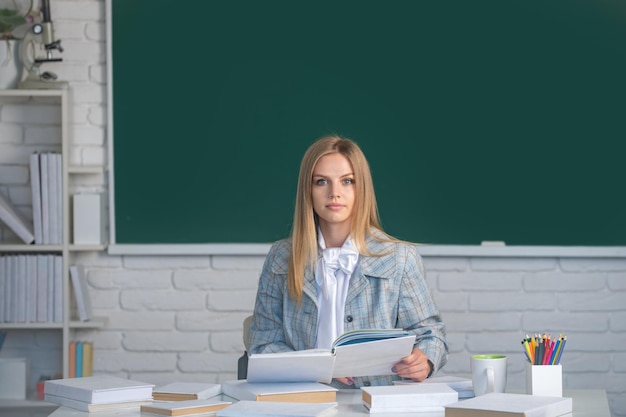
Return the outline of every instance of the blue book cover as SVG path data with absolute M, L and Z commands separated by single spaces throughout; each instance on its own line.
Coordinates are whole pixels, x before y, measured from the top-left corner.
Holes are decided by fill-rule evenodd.
M 78 377 L 82 377 L 83 375 L 83 343 L 81 342 L 76 342 L 76 369 L 75 376 Z

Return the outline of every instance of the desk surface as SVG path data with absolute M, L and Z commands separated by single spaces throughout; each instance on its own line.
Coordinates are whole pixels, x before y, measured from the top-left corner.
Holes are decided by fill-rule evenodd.
M 564 390 L 564 396 L 573 397 L 574 412 L 565 416 L 572 417 L 611 417 L 605 390 Z M 369 415 L 361 403 L 361 390 L 340 390 L 337 395 L 338 411 L 335 415 L 338 417 L 352 417 Z M 93 413 L 84 412 L 66 407 L 60 407 L 48 416 L 51 417 L 154 417 L 154 414 L 146 413 L 142 413 L 137 409 L 125 409 L 110 411 L 101 411 Z M 400 413 L 386 414 L 378 413 L 374 415 L 377 417 L 409 417 L 413 416 L 426 417 L 444 417 L 444 412 L 437 413 Z M 208 416 L 212 414 L 196 414 L 196 416 L 206 415 Z

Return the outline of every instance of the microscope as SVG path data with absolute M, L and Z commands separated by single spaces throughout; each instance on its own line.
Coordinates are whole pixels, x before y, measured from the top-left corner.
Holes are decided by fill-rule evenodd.
M 18 85 L 19 89 L 67 89 L 69 84 L 65 81 L 58 81 L 56 74 L 49 71 L 41 72 L 40 68 L 41 64 L 55 62 L 61 62 L 62 58 L 54 58 L 53 51 L 63 52 L 60 40 L 55 40 L 53 27 L 50 15 L 50 9 L 49 0 L 42 0 L 42 23 L 36 23 L 28 30 L 23 39 L 20 46 L 20 59 L 22 63 L 25 74 L 22 75 L 22 80 Z M 43 49 L 44 55 L 39 57 L 38 55 Z

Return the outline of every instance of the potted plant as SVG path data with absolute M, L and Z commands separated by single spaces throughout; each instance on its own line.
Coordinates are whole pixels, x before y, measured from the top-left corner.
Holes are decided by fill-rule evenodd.
M 4 1 L 0 3 L 0 89 L 13 88 L 18 84 L 21 74 L 21 63 L 19 57 L 19 42 L 24 32 L 19 30 L 27 25 L 32 17 L 33 0 L 13 0 L 10 2 Z M 6 6 L 10 3 L 11 7 Z

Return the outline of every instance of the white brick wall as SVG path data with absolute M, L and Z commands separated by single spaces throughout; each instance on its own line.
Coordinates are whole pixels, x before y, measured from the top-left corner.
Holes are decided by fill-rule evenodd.
M 437 256 L 425 258 L 427 278 L 447 326 L 451 353 L 444 373 L 469 376 L 469 356 L 476 353 L 497 352 L 509 355 L 508 388 L 524 389 L 524 362 L 520 342 L 524 334 L 545 331 L 568 334 L 567 350 L 563 359 L 565 388 L 599 388 L 607 390 L 613 416 L 626 416 L 626 258 L 482 258 Z M 87 267 L 90 294 L 95 313 L 109 318 L 105 329 L 75 331 L 75 338 L 95 341 L 95 372 L 116 374 L 160 384 L 174 380 L 219 381 L 236 378 L 237 360 L 243 349 L 240 323 L 252 311 L 258 277 L 263 261 L 262 256 L 110 256 L 104 253 L 83 253 L 77 259 Z M 73 107 L 71 121 L 73 146 L 70 157 L 73 163 L 106 164 L 106 85 L 105 4 L 103 0 L 51 0 L 56 32 L 65 49 L 63 62 L 49 69 L 70 82 Z M 0 107 L 0 188 L 21 200 L 27 213 L 30 195 L 25 192 L 27 173 L 21 168 L 6 163 L 13 155 L 31 151 L 22 149 L 24 144 L 50 147 L 49 138 L 59 137 L 58 127 L 47 125 L 44 120 L 55 119 L 55 109 L 38 108 L 40 124 L 31 125 L 24 130 L 13 121 L 20 115 L 10 107 Z M 49 364 L 60 361 L 58 332 L 17 332 L 6 349 L 26 351 L 42 374 L 50 374 Z M 92 190 L 107 190 L 107 177 L 98 175 L 87 178 L 78 186 Z

